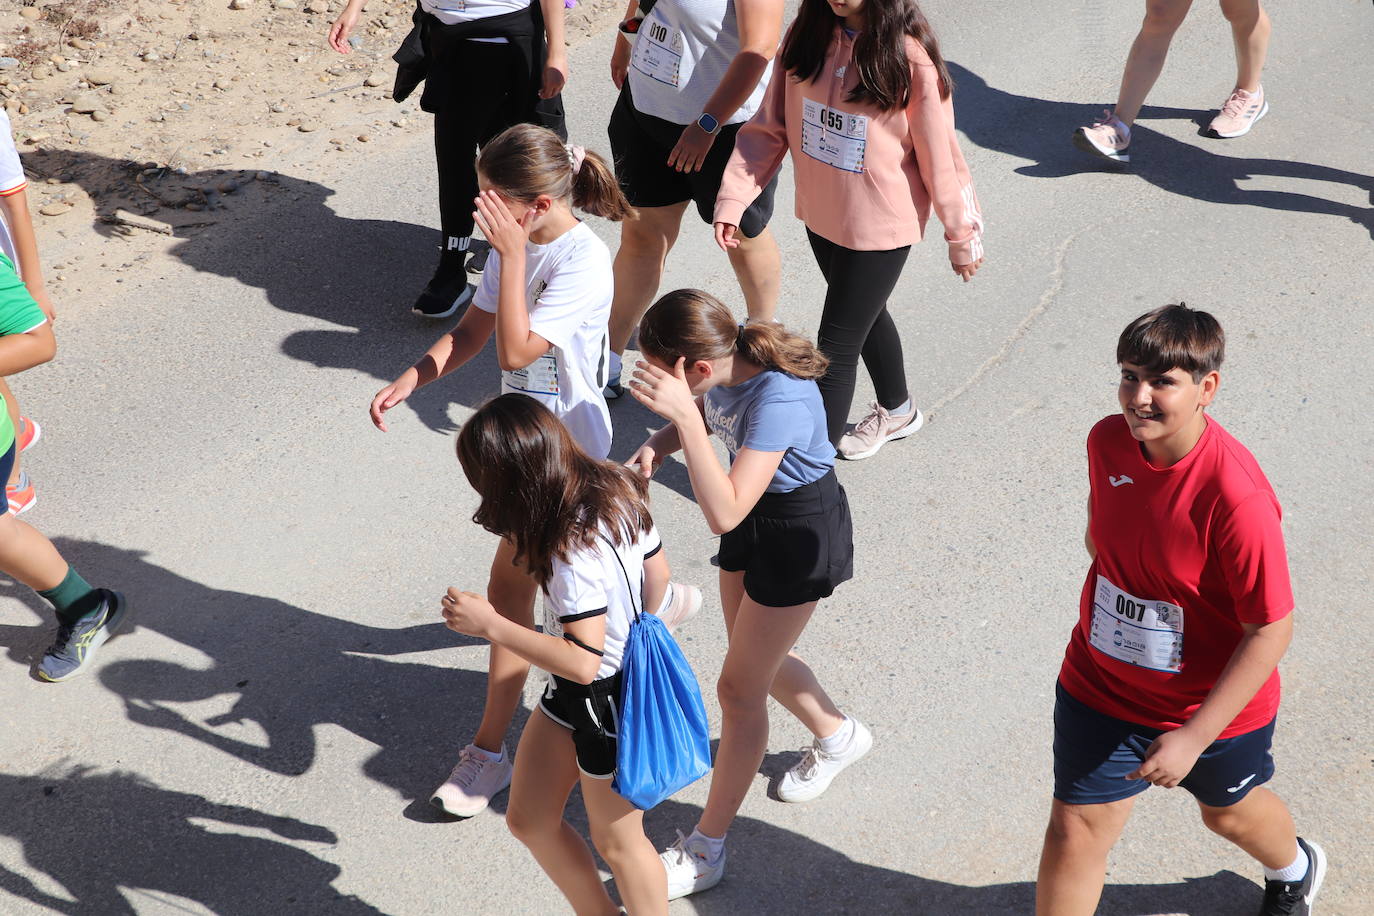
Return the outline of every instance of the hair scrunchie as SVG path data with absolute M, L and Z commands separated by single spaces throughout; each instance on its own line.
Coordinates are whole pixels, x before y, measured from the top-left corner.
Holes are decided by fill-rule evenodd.
M 585 159 L 586 151 L 584 147 L 578 145 L 566 144 L 565 147 L 573 174 L 575 175 L 579 173 Z
M 746 322 L 741 322 L 738 326 L 735 347 L 738 350 L 743 350 L 744 346 L 744 336 L 746 328 Z

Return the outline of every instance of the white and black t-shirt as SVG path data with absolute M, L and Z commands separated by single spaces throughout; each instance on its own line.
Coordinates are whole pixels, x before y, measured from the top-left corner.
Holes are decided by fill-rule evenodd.
M 661 549 L 661 540 L 655 527 L 646 533 L 640 533 L 636 542 L 613 546 L 602 536 L 590 547 L 574 552 L 566 562 L 554 560 L 551 578 L 546 586 L 544 608 L 544 632 L 562 638 L 565 623 L 605 615 L 605 638 L 602 661 L 596 676 L 597 680 L 612 676 L 620 669 L 624 646 L 637 609 L 642 609 L 643 562 Z
M 503 372 L 502 393 L 522 393 L 541 401 L 564 423 L 578 443 L 594 458 L 602 460 L 609 454 L 612 438 L 611 420 L 602 391 L 606 383 L 609 359 L 608 328 L 613 287 L 611 256 L 606 246 L 584 222 L 546 245 L 526 244 L 526 280 L 530 330 L 550 342 L 550 349 L 526 368 Z M 501 256 L 493 249 L 472 303 L 479 309 L 495 314 L 498 306 L 501 269 Z
M 422 9 L 442 22 L 450 25 L 469 22 L 527 9 L 530 5 L 531 0 L 420 0 Z
M 27 186 L 27 181 L 13 137 L 8 113 L 0 107 L 0 197 L 7 197 L 24 192 Z M 18 270 L 17 256 L 9 228 L 0 211 L 0 252 L 6 255 Z

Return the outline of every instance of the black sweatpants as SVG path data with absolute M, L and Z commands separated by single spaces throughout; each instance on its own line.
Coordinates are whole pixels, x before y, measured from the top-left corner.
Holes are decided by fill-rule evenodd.
M 826 375 L 818 382 L 827 416 L 828 436 L 833 445 L 844 433 L 855 390 L 858 361 L 861 356 L 874 384 L 877 400 L 884 409 L 894 409 L 909 400 L 900 337 L 886 305 L 908 257 L 910 246 L 890 250 L 868 251 L 851 250 L 830 241 L 808 230 L 808 238 L 827 286 L 817 345 L 831 361 Z

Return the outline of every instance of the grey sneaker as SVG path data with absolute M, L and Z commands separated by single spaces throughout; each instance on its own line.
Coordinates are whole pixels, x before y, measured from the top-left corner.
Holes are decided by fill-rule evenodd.
M 61 682 L 84 673 L 93 662 L 99 647 L 114 635 L 128 613 L 128 604 L 121 593 L 101 588 L 101 604 L 95 610 L 71 624 L 60 624 L 55 641 L 40 661 L 37 672 L 41 679 L 51 682 Z
M 876 454 L 887 442 L 907 437 L 921 428 L 925 419 L 919 409 L 913 408 L 910 414 L 898 416 L 892 415 L 875 401 L 871 405 L 871 412 L 857 423 L 852 430 L 841 438 L 838 448 L 839 455 L 846 460 L 861 460 Z

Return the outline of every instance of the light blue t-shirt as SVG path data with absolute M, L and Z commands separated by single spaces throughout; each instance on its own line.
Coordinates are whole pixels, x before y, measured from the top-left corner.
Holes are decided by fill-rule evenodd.
M 797 378 L 778 370 L 769 369 L 740 384 L 711 388 L 704 396 L 705 415 L 708 428 L 724 442 L 733 461 L 741 448 L 785 453 L 766 492 L 779 493 L 791 491 L 821 478 L 833 468 L 837 452 L 828 440 L 825 411 L 816 381 Z

